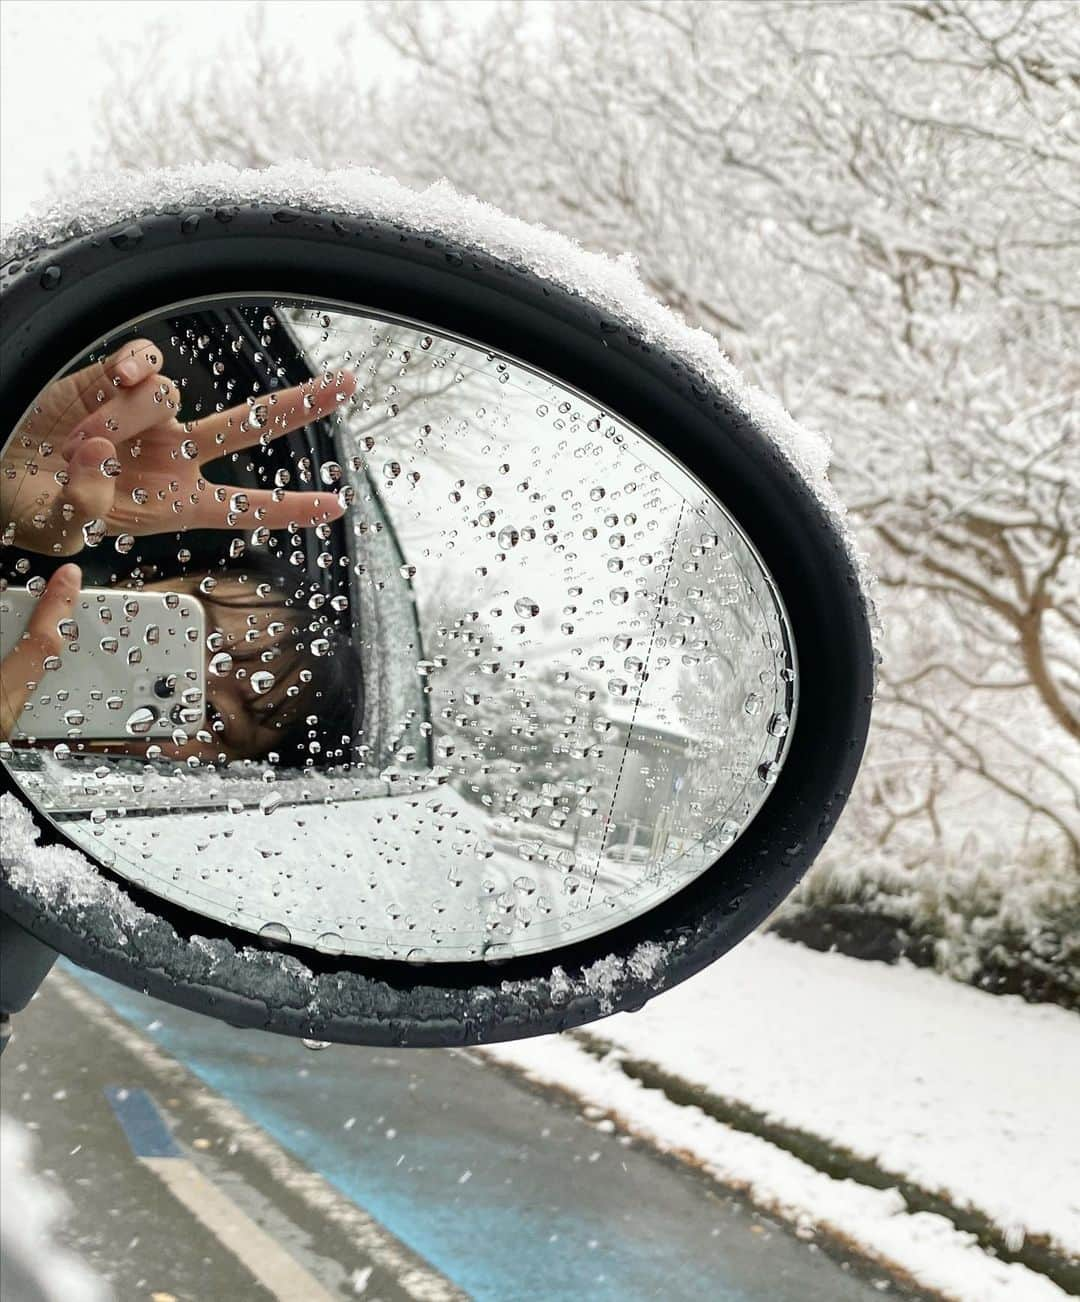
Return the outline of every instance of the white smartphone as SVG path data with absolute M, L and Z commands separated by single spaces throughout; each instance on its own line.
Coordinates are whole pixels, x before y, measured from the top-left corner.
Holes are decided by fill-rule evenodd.
M 179 728 L 193 734 L 206 720 L 206 620 L 202 603 L 187 594 L 92 588 L 82 590 L 65 628 L 60 668 L 45 671 L 20 715 L 14 739 L 56 740 L 77 738 L 92 741 L 169 737 Z M 9 587 L 0 594 L 0 658 L 6 657 L 24 633 L 37 599 L 28 589 Z

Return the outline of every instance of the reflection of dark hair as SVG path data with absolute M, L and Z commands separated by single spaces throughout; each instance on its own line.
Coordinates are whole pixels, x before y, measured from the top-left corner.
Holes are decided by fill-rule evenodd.
M 284 768 L 326 767 L 353 762 L 359 745 L 364 693 L 358 634 L 351 605 L 341 612 L 334 611 L 329 599 L 312 609 L 311 596 L 323 593 L 322 584 L 308 580 L 301 569 L 295 568 L 277 552 L 251 552 L 238 567 L 212 574 L 222 588 L 231 581 L 245 584 L 245 590 L 199 592 L 199 600 L 209 608 L 216 606 L 234 609 L 280 609 L 293 643 L 292 654 L 285 650 L 283 663 L 275 668 L 275 675 L 282 683 L 294 681 L 299 690 L 293 698 L 279 691 L 275 709 L 262 721 L 279 732 L 271 748 Z M 329 644 L 319 656 L 310 649 L 317 640 Z M 264 583 L 272 590 L 262 597 L 254 589 Z M 311 670 L 307 683 L 298 678 L 302 669 Z

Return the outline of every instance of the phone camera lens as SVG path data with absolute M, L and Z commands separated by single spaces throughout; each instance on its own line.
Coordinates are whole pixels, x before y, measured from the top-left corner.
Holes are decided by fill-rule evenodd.
M 153 691 L 156 696 L 162 699 L 170 698 L 175 694 L 176 684 L 176 675 L 166 675 L 156 679 L 153 686 Z

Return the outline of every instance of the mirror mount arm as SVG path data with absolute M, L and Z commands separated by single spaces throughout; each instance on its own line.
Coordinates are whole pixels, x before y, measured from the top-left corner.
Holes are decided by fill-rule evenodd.
M 33 936 L 7 915 L 0 913 L 0 1054 L 6 1046 L 11 1036 L 12 1015 L 24 1009 L 37 991 L 58 957 L 57 952 Z

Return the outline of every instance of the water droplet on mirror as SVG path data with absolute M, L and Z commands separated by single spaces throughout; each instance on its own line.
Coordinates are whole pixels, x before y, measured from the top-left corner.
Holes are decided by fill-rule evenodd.
M 157 711 L 151 706 L 140 706 L 129 716 L 125 723 L 125 729 L 128 734 L 134 736 L 142 736 L 150 732 L 158 718 Z
M 252 674 L 250 678 L 251 687 L 258 694 L 262 695 L 270 691 L 274 685 L 275 679 L 274 675 L 263 669 Z
M 760 714 L 763 708 L 764 702 L 763 697 L 758 693 L 752 691 L 745 699 L 743 708 L 746 714 L 753 716 Z
M 720 822 L 715 829 L 715 833 L 716 839 L 720 845 L 724 846 L 729 845 L 734 841 L 740 829 L 739 824 L 733 820 L 728 819 Z
M 619 587 L 611 590 L 609 594 L 609 599 L 612 605 L 624 605 L 629 599 L 629 593 L 627 589 Z
M 94 547 L 100 544 L 106 536 L 106 526 L 104 520 L 94 519 L 84 524 L 82 529 L 84 540 L 87 546 Z
M 531 598 L 521 597 L 515 601 L 514 609 L 517 615 L 523 618 L 531 618 L 539 615 L 540 611 L 539 604 Z
M 260 939 L 280 943 L 289 943 L 292 939 L 290 930 L 285 924 L 277 922 L 269 922 L 259 929 L 258 935 Z
M 328 1041 L 306 1038 L 302 1038 L 301 1043 L 304 1048 L 311 1051 L 322 1051 L 332 1047 L 332 1042 Z
M 332 486 L 338 484 L 342 478 L 343 472 L 341 465 L 335 461 L 329 461 L 321 464 L 319 473 L 321 481 L 325 486 Z
M 219 651 L 217 655 L 212 655 L 207 664 L 207 668 L 217 678 L 224 678 L 232 669 L 232 656 L 226 651 Z

